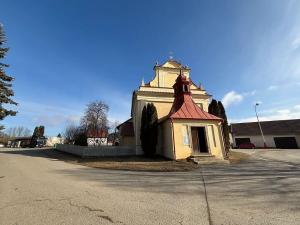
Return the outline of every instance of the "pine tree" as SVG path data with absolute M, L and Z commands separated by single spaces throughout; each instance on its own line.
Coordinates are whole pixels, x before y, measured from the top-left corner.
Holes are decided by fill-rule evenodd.
M 209 113 L 218 117 L 222 117 L 221 116 L 220 110 L 218 106 L 218 102 L 214 99 L 213 98 L 210 104 L 209 103 L 208 111 Z
M 7 52 L 8 52 L 9 48 L 2 46 L 6 43 L 6 39 L 5 34 L 3 30 L 3 27 L 0 23 L 0 120 L 2 120 L 7 116 L 15 116 L 17 112 L 12 110 L 6 109 L 3 104 L 8 104 L 17 105 L 17 103 L 10 98 L 15 95 L 14 94 L 14 93 L 11 87 L 12 87 L 11 81 L 12 83 L 13 79 L 13 78 L 5 73 L 5 67 L 6 69 L 9 65 L 6 64 L 1 61 L 5 58 Z M 2 128 L 3 130 L 4 126 L 0 126 L 0 130 Z
M 157 112 L 156 108 L 153 103 L 149 103 L 147 107 L 148 126 L 149 132 L 149 148 L 148 150 L 149 156 L 154 156 L 156 152 L 157 141 L 158 137 L 158 119 Z
M 39 127 L 35 127 L 34 132 L 33 130 L 33 134 L 31 138 L 30 147 L 34 148 L 37 144 L 37 141 L 39 133 Z
M 142 148 L 146 156 L 154 156 L 156 152 L 157 139 L 158 131 L 158 121 L 157 112 L 156 108 L 153 103 L 152 103 L 145 105 L 142 112 L 141 125 L 141 133 L 140 137 L 142 145 Z
M 44 131 L 45 127 L 43 126 L 36 126 L 33 133 L 31 140 L 30 147 L 35 147 L 37 144 L 38 137 L 39 138 L 44 136 Z
M 224 142 L 226 155 L 229 151 L 230 149 L 230 145 L 229 128 L 227 118 L 226 112 L 224 107 L 221 101 L 218 101 L 218 107 L 220 114 L 220 116 L 223 120 L 222 126 L 223 130 Z
M 83 133 L 80 133 L 76 135 L 74 145 L 85 146 L 87 146 L 88 145 L 87 140 L 87 136 L 85 132 L 81 132 Z
M 39 137 L 43 137 L 44 135 L 45 127 L 44 126 L 40 126 L 39 129 Z
M 141 127 L 140 138 L 143 151 L 145 152 L 147 151 L 148 141 L 148 137 L 147 139 L 148 133 L 148 128 L 147 130 L 148 126 L 147 121 L 148 121 L 147 116 L 147 106 L 146 104 L 143 108 L 142 113 L 141 123 Z

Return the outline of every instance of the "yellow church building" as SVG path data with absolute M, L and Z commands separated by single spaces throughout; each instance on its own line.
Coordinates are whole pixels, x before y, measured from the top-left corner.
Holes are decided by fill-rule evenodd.
M 120 141 L 120 146 L 130 146 L 134 147 L 137 155 L 143 154 L 141 146 L 140 135 L 142 111 L 144 106 L 149 103 L 153 103 L 157 110 L 158 118 L 158 137 L 157 154 L 161 155 L 174 160 L 187 158 L 193 156 L 211 155 L 224 160 L 225 152 L 222 131 L 222 119 L 208 113 L 208 107 L 211 97 L 201 86 L 197 86 L 190 78 L 190 68 L 172 59 L 170 59 L 161 65 L 157 64 L 154 67 L 154 79 L 148 83 L 142 82 L 139 88 L 133 92 L 132 98 L 131 115 L 130 119 L 119 125 Z

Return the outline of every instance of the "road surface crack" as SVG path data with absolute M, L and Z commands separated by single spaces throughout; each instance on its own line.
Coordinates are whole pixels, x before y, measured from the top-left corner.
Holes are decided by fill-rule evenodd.
M 206 185 L 203 173 L 202 170 L 203 172 L 203 166 L 200 171 L 200 173 L 202 180 L 204 191 L 205 198 L 206 204 L 207 213 L 208 219 L 208 223 L 209 225 L 213 225 L 213 222 L 211 216 L 211 212 L 209 203 L 208 198 L 207 192 Z
M 104 212 L 104 210 L 90 207 L 85 205 L 78 205 L 70 201 L 68 201 L 69 205 L 74 207 L 87 209 L 88 211 L 93 212 Z
M 0 208 L 0 210 L 11 207 L 14 207 L 20 205 L 30 205 L 31 203 L 38 202 L 50 201 L 51 202 L 58 201 L 62 201 L 71 200 L 69 199 L 64 198 L 58 199 L 50 199 L 47 198 L 43 199 L 36 199 L 29 201 L 25 202 L 21 202 L 13 204 L 8 204 Z
M 96 208 L 88 207 L 90 206 L 76 204 L 73 202 L 69 200 L 68 202 L 70 206 L 75 207 L 81 209 L 85 209 L 89 211 L 90 212 L 98 212 L 103 213 L 104 211 L 104 210 Z M 104 215 L 98 215 L 96 216 L 102 219 L 106 220 L 112 223 L 123 224 L 124 224 L 123 222 L 119 221 L 114 221 L 110 216 Z
M 114 223 L 114 221 L 108 216 L 99 215 L 97 216 L 108 221 L 112 223 Z

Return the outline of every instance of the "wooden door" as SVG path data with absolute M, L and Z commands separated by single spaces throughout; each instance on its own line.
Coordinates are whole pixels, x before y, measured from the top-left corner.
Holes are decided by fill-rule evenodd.
M 193 152 L 195 153 L 199 153 L 200 152 L 199 145 L 198 130 L 196 127 L 192 127 L 191 129 L 192 141 Z

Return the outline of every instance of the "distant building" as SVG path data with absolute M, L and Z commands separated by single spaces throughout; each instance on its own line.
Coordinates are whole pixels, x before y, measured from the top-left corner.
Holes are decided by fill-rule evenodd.
M 133 146 L 136 150 L 136 154 L 143 154 L 140 140 L 141 120 L 143 107 L 148 103 L 153 103 L 157 110 L 159 126 L 158 129 L 158 138 L 157 153 L 171 159 L 184 159 L 191 156 L 210 155 L 223 159 L 225 154 L 224 151 L 224 145 L 222 135 L 222 119 L 208 113 L 208 107 L 211 97 L 203 88 L 202 85 L 197 85 L 190 79 L 190 69 L 175 60 L 171 59 L 160 65 L 156 64 L 154 67 L 154 76 L 153 80 L 145 84 L 143 80 L 138 89 L 134 91 L 132 97 L 131 118 L 118 126 L 120 133 L 120 145 L 127 146 Z
M 118 126 L 117 128 L 119 131 L 120 138 L 119 139 L 119 144 L 122 146 L 135 146 L 135 138 L 132 118 L 129 119 Z
M 292 120 L 263 121 L 261 123 L 260 121 L 266 142 L 267 147 L 273 148 L 292 149 L 296 149 L 300 147 L 300 119 L 294 119 Z M 237 147 L 241 144 L 249 143 L 253 143 L 257 147 L 263 147 L 264 145 L 261 133 L 257 122 L 251 122 L 247 123 L 235 123 L 231 124 L 231 130 L 233 146 Z
M 108 145 L 108 130 L 106 129 L 98 129 L 100 130 L 93 129 L 95 130 L 89 129 L 87 133 L 87 140 L 88 146 L 93 146 Z
M 51 147 L 56 145 L 57 144 L 62 144 L 64 143 L 64 139 L 63 137 L 59 137 L 55 136 L 53 137 L 48 137 L 46 141 L 46 146 L 47 146 Z
M 32 145 L 32 137 L 14 137 L 9 140 L 7 144 L 7 147 L 17 148 L 36 147 L 42 147 L 46 145 L 47 139 L 46 137 L 39 137 L 35 139 L 35 145 Z
M 8 147 L 16 148 L 23 147 L 29 147 L 32 139 L 32 137 L 16 137 L 12 138 L 8 141 L 7 146 Z

